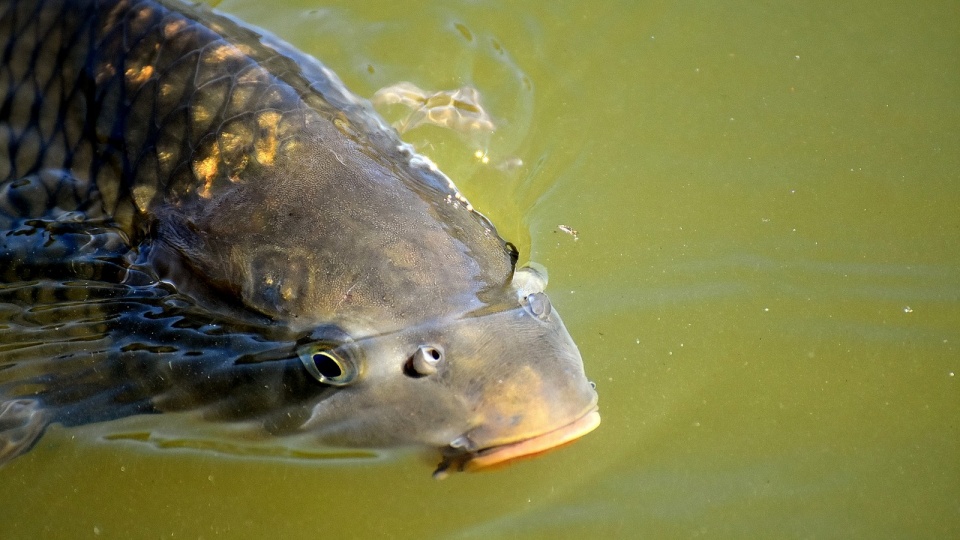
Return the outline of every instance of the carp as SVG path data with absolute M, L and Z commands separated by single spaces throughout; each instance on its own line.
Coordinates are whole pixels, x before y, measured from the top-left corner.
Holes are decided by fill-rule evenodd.
M 52 423 L 73 426 L 160 413 L 188 412 L 251 437 L 305 437 L 317 445 L 360 448 L 417 447 L 439 449 L 442 459 L 437 472 L 479 468 L 542 452 L 580 437 L 598 426 L 597 393 L 585 374 L 580 353 L 545 292 L 546 274 L 534 266 L 518 267 L 518 252 L 431 161 L 410 147 L 326 67 L 277 38 L 224 15 L 174 0 L 0 0 L 0 433 L 0 465 L 29 450 Z

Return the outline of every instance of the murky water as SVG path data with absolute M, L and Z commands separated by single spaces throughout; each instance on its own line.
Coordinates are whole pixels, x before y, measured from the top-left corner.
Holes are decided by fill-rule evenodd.
M 419 7 L 328 2 L 273 5 L 252 0 L 225 0 L 219 8 L 272 30 L 331 66 L 355 92 L 365 96 L 404 79 L 431 90 L 476 86 L 499 128 L 491 137 L 464 138 L 438 128 L 420 127 L 404 136 L 435 160 L 522 251 L 551 270 L 550 294 L 581 349 L 601 397 L 602 427 L 570 447 L 503 470 L 432 481 L 430 464 L 414 456 L 351 456 L 328 460 L 247 459 L 185 449 L 149 449 L 133 440 L 92 445 L 97 430 L 52 430 L 36 449 L 0 471 L 0 538 L 64 537 L 494 537 L 498 536 L 947 537 L 960 535 L 960 80 L 960 15 L 954 3 L 847 2 L 680 4 L 661 2 L 584 3 L 432 2 Z

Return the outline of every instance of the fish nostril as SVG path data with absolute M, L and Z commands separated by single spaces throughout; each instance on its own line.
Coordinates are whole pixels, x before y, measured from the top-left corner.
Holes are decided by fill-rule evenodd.
M 438 364 L 443 360 L 443 353 L 437 347 L 421 346 L 417 350 L 405 363 L 403 367 L 403 372 L 406 376 L 414 378 L 421 378 L 436 373 L 438 368 Z

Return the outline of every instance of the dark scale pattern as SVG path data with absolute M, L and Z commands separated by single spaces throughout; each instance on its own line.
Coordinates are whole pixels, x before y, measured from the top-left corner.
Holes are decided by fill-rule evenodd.
M 323 391 L 290 353 L 293 344 L 282 339 L 267 339 L 262 330 L 200 312 L 166 285 L 154 283 L 140 286 L 43 281 L 0 287 L 0 314 L 9 326 L 4 334 L 12 348 L 0 342 L 0 395 L 39 396 L 57 421 L 69 426 L 155 411 L 155 404 L 171 411 L 214 403 L 206 415 L 212 418 L 239 418 L 262 417 L 278 430 L 299 419 L 288 417 L 269 419 L 279 404 L 305 398 Z M 16 310 L 21 304 L 43 304 L 43 310 Z M 245 350 L 244 360 L 234 362 L 235 351 Z M 70 378 L 70 385 L 61 384 L 66 373 Z M 70 322 L 53 325 L 54 320 Z
M 297 64 L 258 43 L 256 34 L 244 28 L 224 28 L 228 21 L 208 22 L 227 38 L 186 14 L 172 11 L 153 1 L 123 0 L 42 0 L 3 3 L 0 7 L 0 42 L 4 43 L 0 79 L 0 179 L 17 179 L 48 169 L 67 169 L 79 180 L 91 180 L 97 186 L 104 209 L 129 233 L 159 200 L 186 202 L 212 196 L 220 185 L 246 181 L 256 167 L 271 167 L 280 156 L 294 147 L 296 136 L 311 122 L 344 115 L 314 95 L 309 106 L 300 98 L 319 82 L 295 75 Z M 281 81 L 271 69 L 287 75 L 288 81 Z M 86 9 L 86 4 L 96 4 L 95 10 Z M 96 14 L 79 18 L 78 13 Z
M 309 106 L 300 98 L 325 82 L 297 75 L 297 64 L 261 44 L 254 32 L 178 5 L 177 13 L 152 0 L 0 0 L 0 281 L 0 395 L 40 397 L 58 421 L 70 425 L 153 411 L 159 394 L 166 409 L 220 401 L 208 414 L 235 417 L 268 416 L 278 402 L 305 399 L 322 391 L 302 368 L 287 335 L 273 335 L 277 327 L 213 315 L 158 281 L 152 269 L 136 264 L 142 234 L 148 230 L 155 204 L 184 204 L 213 195 L 221 184 L 250 181 L 257 169 L 274 164 L 310 123 L 344 115 L 315 95 Z M 287 415 L 267 421 L 276 431 L 298 419 Z M 289 81 L 280 81 L 272 70 L 281 70 Z

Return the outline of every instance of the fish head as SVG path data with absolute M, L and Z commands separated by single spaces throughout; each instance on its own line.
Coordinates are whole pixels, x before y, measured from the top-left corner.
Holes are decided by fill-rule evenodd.
M 266 180 L 238 182 L 196 207 L 184 205 L 163 216 L 158 236 L 175 254 L 162 259 L 183 261 L 166 276 L 183 290 L 191 275 L 202 276 L 202 289 L 212 289 L 297 335 L 297 353 L 306 371 L 297 371 L 298 383 L 319 383 L 297 395 L 296 410 L 279 411 L 298 431 L 325 444 L 348 447 L 425 446 L 442 449 L 445 468 L 481 467 L 540 452 L 583 435 L 598 425 L 597 393 L 585 375 L 581 355 L 546 294 L 546 273 L 531 267 L 515 269 L 517 250 L 499 237 L 494 227 L 429 167 L 365 161 L 366 154 L 320 143 L 284 168 L 265 170 Z
M 342 387 L 317 402 L 300 429 L 314 433 L 323 441 L 348 446 L 424 445 L 441 449 L 444 459 L 440 470 L 480 468 L 551 449 L 591 431 L 599 422 L 596 391 L 585 375 L 581 355 L 543 289 L 545 282 L 541 273 L 531 268 L 518 269 L 504 296 L 482 308 L 451 318 L 434 320 L 393 333 L 373 335 L 328 349 L 318 342 L 302 345 L 300 358 L 317 380 Z

